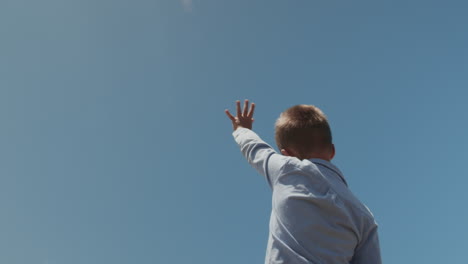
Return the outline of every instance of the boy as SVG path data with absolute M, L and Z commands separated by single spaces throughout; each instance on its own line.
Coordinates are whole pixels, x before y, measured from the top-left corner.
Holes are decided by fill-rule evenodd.
M 369 209 L 356 198 L 348 188 L 345 178 L 338 168 L 330 162 L 335 153 L 331 132 L 327 119 L 320 109 L 311 105 L 299 105 L 291 107 L 281 114 L 275 125 L 275 140 L 282 155 L 278 154 L 252 131 L 253 115 L 255 107 L 253 102 L 249 110 L 249 101 L 245 100 L 243 111 L 240 105 L 240 100 L 236 102 L 237 114 L 235 118 L 227 109 L 225 112 L 232 122 L 234 131 L 233 135 L 243 154 L 251 165 L 261 174 L 265 176 L 272 190 L 272 210 L 270 219 L 269 236 L 265 264 L 345 264 L 377 264 L 381 263 L 377 226 Z

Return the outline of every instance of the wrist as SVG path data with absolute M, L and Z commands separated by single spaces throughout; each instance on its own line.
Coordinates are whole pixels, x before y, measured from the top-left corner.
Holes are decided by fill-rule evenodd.
M 251 130 L 252 129 L 244 126 L 238 125 L 234 130 L 234 131 L 240 129 L 247 129 Z

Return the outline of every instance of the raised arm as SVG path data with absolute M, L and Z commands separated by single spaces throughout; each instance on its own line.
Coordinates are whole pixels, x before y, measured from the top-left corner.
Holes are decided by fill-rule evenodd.
M 249 101 L 245 99 L 243 111 L 240 106 L 240 101 L 236 101 L 237 116 L 233 116 L 228 110 L 224 110 L 232 123 L 234 131 L 233 135 L 243 154 L 249 163 L 261 174 L 266 177 L 272 188 L 278 176 L 280 175 L 283 168 L 287 162 L 287 157 L 277 154 L 275 150 L 260 138 L 257 134 L 252 131 L 253 116 L 255 105 L 254 103 L 251 104 L 251 108 L 249 110 Z

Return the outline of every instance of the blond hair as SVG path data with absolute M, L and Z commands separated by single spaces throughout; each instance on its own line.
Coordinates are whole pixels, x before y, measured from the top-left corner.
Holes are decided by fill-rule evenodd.
M 275 126 L 275 139 L 279 149 L 283 149 L 287 148 L 292 149 L 297 152 L 300 157 L 304 158 L 312 152 L 320 152 L 332 145 L 332 137 L 331 130 L 326 117 L 322 111 L 318 107 L 311 105 L 296 105 L 283 112 L 277 120 Z

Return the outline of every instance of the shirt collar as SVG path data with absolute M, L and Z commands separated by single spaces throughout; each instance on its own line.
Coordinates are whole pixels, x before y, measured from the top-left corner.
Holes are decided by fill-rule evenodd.
M 344 183 L 347 187 L 348 186 L 347 182 L 343 175 L 343 174 L 335 165 L 328 161 L 321 159 L 314 158 L 308 160 L 310 161 L 317 165 L 320 165 L 329 169 L 337 174 Z

